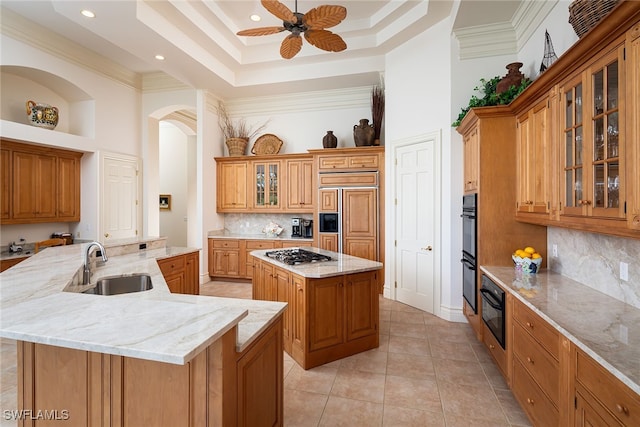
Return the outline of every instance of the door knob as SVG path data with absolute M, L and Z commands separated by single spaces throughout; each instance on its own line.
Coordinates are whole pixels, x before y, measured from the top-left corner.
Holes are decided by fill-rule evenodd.
M 105 233 L 104 235 L 107 239 L 109 237 L 109 233 Z
M 433 249 L 431 245 L 429 245 L 429 246 L 421 248 L 421 250 L 426 251 L 432 251 L 432 249 Z

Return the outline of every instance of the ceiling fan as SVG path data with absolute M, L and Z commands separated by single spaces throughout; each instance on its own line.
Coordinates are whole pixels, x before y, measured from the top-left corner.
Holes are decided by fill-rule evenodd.
M 283 21 L 283 26 L 262 27 L 240 31 L 236 35 L 245 36 L 258 36 L 275 34 L 286 30 L 292 32 L 283 40 L 280 50 L 281 56 L 286 59 L 291 59 L 301 50 L 302 44 L 301 34 L 304 33 L 305 40 L 316 47 L 326 51 L 337 52 L 345 50 L 347 46 L 344 40 L 338 35 L 325 29 L 335 26 L 345 19 L 347 11 L 345 7 L 336 5 L 322 5 L 312 9 L 304 14 L 297 12 L 297 0 L 295 2 L 295 12 L 291 11 L 288 7 L 276 0 L 261 0 L 261 4 L 272 14 Z

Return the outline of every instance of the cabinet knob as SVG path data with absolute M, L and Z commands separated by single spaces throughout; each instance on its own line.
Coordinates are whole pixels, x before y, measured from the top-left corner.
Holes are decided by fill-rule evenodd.
M 532 322 L 526 322 L 526 326 L 532 329 L 533 329 L 534 326 Z
M 617 405 L 616 403 L 616 410 L 619 414 L 620 413 L 627 415 L 629 414 L 629 412 L 628 408 L 618 403 Z
M 489 344 L 489 348 L 492 350 L 496 348 L 495 347 L 493 344 Z
M 527 357 L 526 359 L 528 363 L 533 364 L 534 364 L 533 358 L 532 360 L 531 357 Z
M 530 398 L 527 398 L 527 403 L 531 405 L 534 405 L 534 400 Z

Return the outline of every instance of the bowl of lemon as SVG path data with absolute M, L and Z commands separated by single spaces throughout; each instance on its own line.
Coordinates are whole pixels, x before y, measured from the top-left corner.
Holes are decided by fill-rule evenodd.
M 526 275 L 531 274 L 536 274 L 540 269 L 542 262 L 542 256 L 532 247 L 528 246 L 523 249 L 517 249 L 512 255 L 512 259 L 514 263 L 516 271 Z

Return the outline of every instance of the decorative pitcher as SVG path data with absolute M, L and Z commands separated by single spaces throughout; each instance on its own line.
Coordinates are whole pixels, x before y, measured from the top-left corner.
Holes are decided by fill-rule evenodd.
M 354 141 L 356 146 L 372 146 L 374 139 L 374 134 L 375 132 L 373 126 L 369 124 L 369 119 L 360 119 L 360 125 L 354 125 L 353 131 L 354 137 Z
M 27 116 L 31 125 L 48 129 L 54 129 L 57 125 L 59 116 L 57 107 L 53 107 L 47 104 L 39 103 L 30 100 L 26 102 L 26 108 Z
M 326 148 L 336 148 L 337 146 L 337 138 L 333 133 L 333 131 L 329 130 L 325 136 L 323 138 L 323 147 Z

